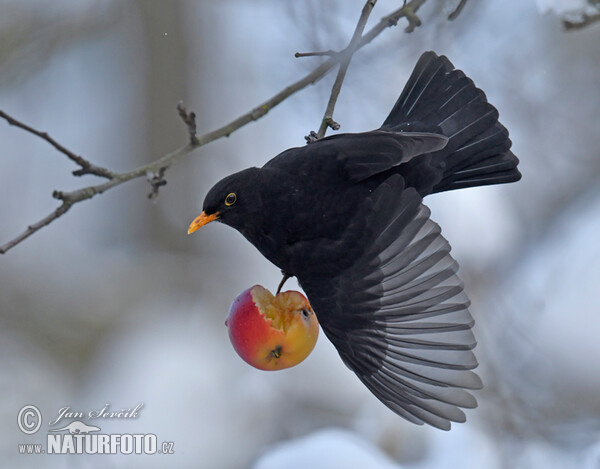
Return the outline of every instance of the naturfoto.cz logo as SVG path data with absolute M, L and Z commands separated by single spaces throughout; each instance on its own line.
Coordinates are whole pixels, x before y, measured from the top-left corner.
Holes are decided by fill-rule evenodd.
M 99 426 L 86 423 L 81 419 L 93 420 L 102 419 L 128 419 L 137 418 L 140 410 L 145 404 L 141 403 L 132 409 L 123 409 L 119 411 L 111 411 L 108 403 L 100 410 L 93 410 L 86 413 L 71 411 L 70 407 L 64 407 L 59 410 L 57 417 L 48 422 L 48 426 L 54 426 L 61 422 L 62 426 L 58 428 L 50 428 L 46 437 L 45 445 L 28 443 L 18 444 L 19 454 L 174 454 L 174 443 L 167 441 L 161 442 L 159 447 L 157 436 L 151 433 L 143 434 L 103 434 Z M 26 405 L 19 412 L 17 418 L 18 427 L 25 435 L 32 435 L 39 431 L 42 424 L 42 414 L 36 406 Z M 79 419 L 67 423 L 65 419 L 71 418 Z

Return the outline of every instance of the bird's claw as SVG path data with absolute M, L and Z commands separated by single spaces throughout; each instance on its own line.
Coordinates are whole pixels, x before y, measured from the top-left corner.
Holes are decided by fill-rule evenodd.
M 308 145 L 309 144 L 316 142 L 319 138 L 317 133 L 313 131 L 310 131 L 309 135 L 304 137 Z

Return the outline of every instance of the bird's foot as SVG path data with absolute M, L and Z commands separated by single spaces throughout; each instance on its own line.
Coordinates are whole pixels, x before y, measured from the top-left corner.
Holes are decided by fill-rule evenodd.
M 279 294 L 285 282 L 290 278 L 294 276 L 282 270 L 281 272 L 283 275 L 283 277 L 281 281 L 278 286 L 276 294 Z
M 319 137 L 317 133 L 313 131 L 310 131 L 309 135 L 304 137 L 308 145 L 309 144 L 316 142 L 319 138 Z

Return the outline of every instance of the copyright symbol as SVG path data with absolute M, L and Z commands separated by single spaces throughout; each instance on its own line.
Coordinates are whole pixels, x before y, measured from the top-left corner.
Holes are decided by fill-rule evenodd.
M 34 433 L 38 431 L 41 425 L 42 421 L 41 413 L 38 408 L 32 405 L 26 405 L 19 411 L 18 418 L 18 426 L 22 432 L 29 435 Z

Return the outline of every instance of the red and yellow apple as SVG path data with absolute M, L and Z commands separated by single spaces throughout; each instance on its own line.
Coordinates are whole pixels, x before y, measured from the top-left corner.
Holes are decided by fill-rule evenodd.
M 229 337 L 235 350 L 244 361 L 261 370 L 279 370 L 295 366 L 304 360 L 312 351 L 316 343 L 319 330 L 317 318 L 306 297 L 298 291 L 286 291 L 275 295 L 260 285 L 255 285 L 239 295 L 232 304 L 225 324 L 228 328 Z

